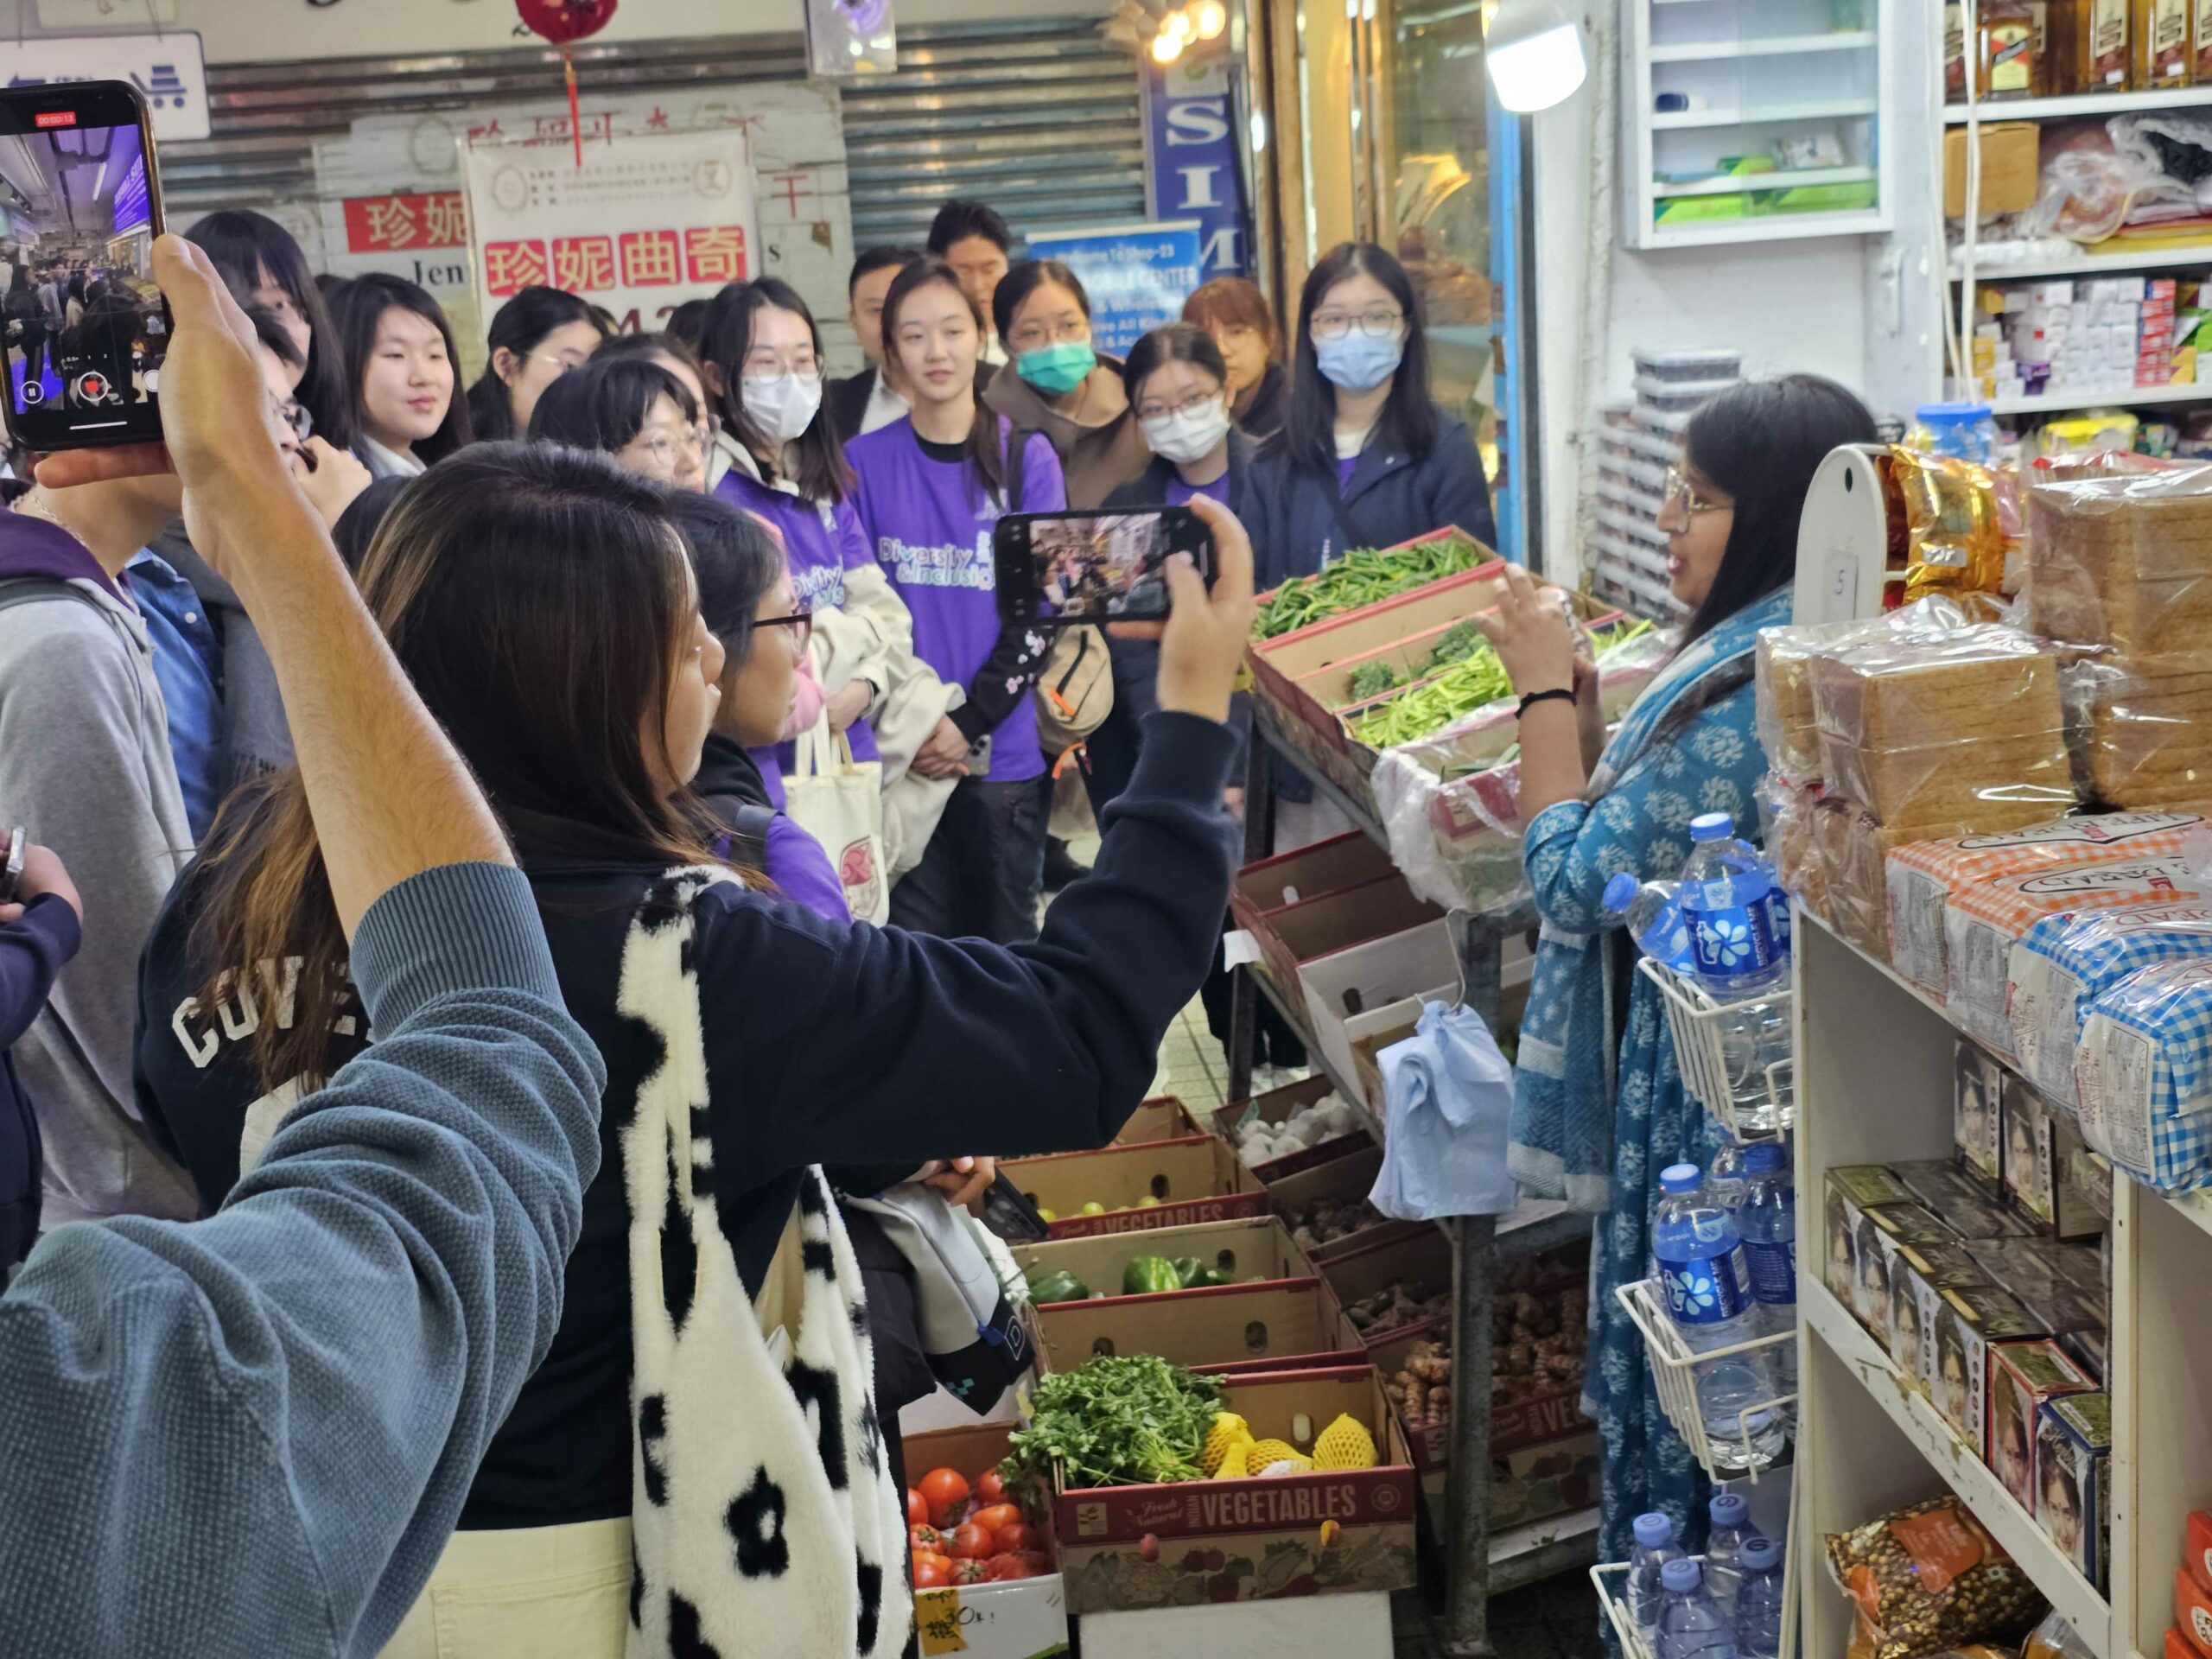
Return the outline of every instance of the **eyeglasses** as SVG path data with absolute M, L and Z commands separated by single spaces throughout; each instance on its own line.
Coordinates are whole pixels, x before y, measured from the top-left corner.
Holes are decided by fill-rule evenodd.
M 1392 338 L 1402 329 L 1405 321 L 1402 312 L 1393 309 L 1374 309 L 1356 315 L 1344 313 L 1327 312 L 1316 315 L 1311 321 L 1311 333 L 1317 340 L 1342 339 L 1355 329 L 1373 339 Z
M 296 400 L 287 399 L 281 403 L 271 400 L 271 409 L 281 426 L 289 430 L 296 442 L 303 445 L 313 434 L 313 419 L 310 410 Z
M 1008 340 L 1008 346 L 1018 351 L 1027 351 L 1057 343 L 1081 343 L 1090 341 L 1092 334 L 1090 323 L 1078 318 L 1066 318 L 1055 324 L 1031 323 L 1017 327 Z
M 556 365 L 560 375 L 581 367 L 588 359 L 588 354 L 569 350 L 554 353 L 533 353 L 531 359 L 537 362 Z
M 1700 494 L 1679 465 L 1670 465 L 1666 471 L 1662 502 L 1662 514 L 1679 509 L 1684 516 L 1692 518 L 1717 512 L 1732 510 L 1732 501 L 1712 499 Z
M 703 422 L 681 433 L 663 429 L 640 435 L 624 448 L 651 456 L 656 466 L 672 472 L 683 464 L 688 454 L 693 458 L 703 457 L 713 442 L 713 429 Z
M 1146 421 L 1193 413 L 1219 401 L 1222 393 L 1217 391 L 1195 392 L 1173 406 L 1150 402 L 1140 405 L 1137 411 L 1140 421 Z
M 792 639 L 795 651 L 804 651 L 810 640 L 812 620 L 810 611 L 801 608 L 782 616 L 755 619 L 755 627 L 771 627 L 787 626 L 792 629 Z

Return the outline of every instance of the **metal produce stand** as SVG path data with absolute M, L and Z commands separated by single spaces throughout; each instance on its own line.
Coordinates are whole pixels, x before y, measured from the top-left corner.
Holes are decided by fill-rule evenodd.
M 1546 1251 L 1589 1236 L 1591 1218 L 1556 1205 L 1536 1205 L 1510 1217 L 1464 1217 L 1449 1224 L 1455 1243 L 1452 1460 L 1448 1480 L 1447 1604 L 1438 1645 L 1454 1658 L 1488 1653 L 1488 1597 L 1594 1562 L 1598 1514 L 1595 1509 L 1531 1522 L 1492 1537 L 1490 1527 L 1492 1294 L 1498 1262 Z M 1268 760 L 1270 753 L 1299 771 L 1370 838 L 1388 849 L 1383 826 L 1279 738 L 1272 709 L 1254 698 L 1254 731 L 1247 779 L 1243 857 L 1248 863 L 1268 855 L 1274 838 L 1274 802 Z M 1503 943 L 1536 925 L 1533 906 L 1525 900 L 1508 912 L 1478 914 L 1454 911 L 1451 921 L 1465 1001 L 1495 1028 L 1502 1005 Z M 1235 974 L 1229 1054 L 1229 1099 L 1249 1097 L 1259 998 L 1263 995 L 1297 1030 L 1306 1028 L 1305 1010 L 1288 1007 L 1264 978 L 1246 968 Z M 1356 1079 L 1338 1076 L 1314 1044 L 1308 1055 L 1346 1101 L 1364 1111 L 1365 1097 Z

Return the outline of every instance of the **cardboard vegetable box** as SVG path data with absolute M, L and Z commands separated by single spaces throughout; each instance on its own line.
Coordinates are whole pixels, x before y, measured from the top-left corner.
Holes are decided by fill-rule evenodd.
M 1440 1297 L 1434 1312 L 1404 1323 L 1379 1329 L 1352 1322 L 1368 1346 L 1414 1332 L 1430 1332 L 1449 1326 L 1455 1255 L 1450 1238 L 1440 1226 L 1414 1223 L 1415 1230 L 1333 1256 L 1318 1269 L 1347 1310 L 1395 1286 L 1415 1301 Z
M 1179 1096 L 1165 1095 L 1145 1099 L 1109 1144 L 1116 1146 L 1144 1144 L 1160 1141 L 1185 1138 L 1205 1132 L 1203 1127 Z
M 1057 1572 L 1034 1578 L 923 1590 L 915 1594 L 918 1647 L 924 1656 L 963 1653 L 972 1659 L 1046 1659 L 1069 1650 L 1068 1611 L 1063 1573 Z M 1009 1450 L 1007 1425 L 981 1425 L 908 1436 L 903 1445 L 909 1477 L 917 1481 L 925 1471 L 941 1466 L 952 1467 L 969 1478 L 1003 1460 Z M 1049 1514 L 1029 1517 L 1043 1534 L 1043 1548 L 1054 1554 Z
M 1300 1415 L 1316 1433 L 1344 1413 L 1370 1429 L 1382 1462 L 1366 1470 L 1107 1488 L 1069 1488 L 1064 1470 L 1056 1471 L 1052 1515 L 1071 1611 L 1079 1614 L 1410 1587 L 1414 1581 L 1414 1472 L 1370 1368 L 1347 1367 L 1230 1377 L 1222 1407 L 1245 1417 L 1256 1437 L 1289 1440 Z
M 1317 1075 L 1248 1100 L 1230 1103 L 1212 1115 L 1213 1131 L 1235 1147 L 1238 1130 L 1249 1118 L 1280 1127 L 1300 1109 L 1316 1103 L 1335 1092 L 1334 1084 L 1325 1075 Z M 1374 1143 L 1360 1119 L 1353 1130 L 1293 1153 L 1246 1166 L 1262 1185 L 1356 1152 Z
M 1264 1217 L 1170 1228 L 1141 1233 L 1098 1236 L 1011 1245 L 1014 1263 L 1033 1287 L 1054 1272 L 1068 1272 L 1097 1296 L 1111 1299 L 1123 1295 L 1124 1271 L 1130 1260 L 1141 1257 L 1195 1258 L 1229 1283 L 1305 1279 L 1314 1276 L 1314 1269 L 1276 1217 Z
M 1265 1197 L 1269 1210 L 1282 1218 L 1287 1228 L 1295 1228 L 1298 1217 L 1324 1198 L 1353 1205 L 1365 1199 L 1374 1185 L 1382 1163 L 1382 1149 L 1371 1142 L 1349 1154 L 1296 1174 L 1265 1182 Z M 1386 1239 L 1421 1230 L 1430 1224 L 1380 1219 L 1372 1225 L 1325 1243 L 1300 1246 L 1317 1265 Z
M 1263 1215 L 1267 1209 L 1265 1194 L 1224 1141 L 1211 1135 L 1200 1135 L 1154 1142 L 1007 1161 L 1001 1170 L 1037 1206 L 1054 1211 L 1047 1236 L 1054 1239 L 1142 1230 Z M 1086 1203 L 1102 1206 L 1096 1213 L 1083 1213 Z
M 1096 1355 L 1155 1354 L 1184 1367 L 1255 1358 L 1287 1361 L 1355 1348 L 1358 1344 L 1333 1293 L 1316 1276 L 1046 1305 L 1034 1309 L 1046 1361 L 1054 1371 L 1073 1370 Z

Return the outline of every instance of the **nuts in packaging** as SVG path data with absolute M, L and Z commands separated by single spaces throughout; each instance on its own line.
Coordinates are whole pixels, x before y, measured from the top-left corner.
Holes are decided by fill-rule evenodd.
M 1946 1495 L 1892 1511 L 1849 1532 L 1827 1535 L 1825 1541 L 1833 1575 L 1857 1605 L 1868 1659 L 1918 1659 L 1973 1643 L 2017 1637 L 2043 1608 L 2033 1584 L 1956 1497 Z

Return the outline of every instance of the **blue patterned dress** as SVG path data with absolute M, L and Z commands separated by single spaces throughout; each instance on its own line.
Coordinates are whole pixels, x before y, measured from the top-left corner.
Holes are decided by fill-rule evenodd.
M 1543 927 L 1522 1033 L 1510 1160 L 1525 1188 L 1602 1213 L 1597 1227 L 1585 1406 L 1599 1425 L 1604 1459 L 1600 1560 L 1628 1560 L 1633 1516 L 1656 1508 L 1671 1515 L 1694 1548 L 1703 1527 L 1704 1478 L 1659 1408 L 1640 1336 L 1614 1296 L 1618 1287 L 1649 1275 L 1657 1172 L 1676 1161 L 1707 1162 L 1712 1135 L 1704 1109 L 1684 1092 L 1658 992 L 1636 974 L 1624 1020 L 1615 1018 L 1607 948 L 1633 950 L 1600 899 L 1608 879 L 1624 869 L 1643 880 L 1674 880 L 1688 859 L 1689 820 L 1707 811 L 1730 812 L 1741 836 L 1757 836 L 1756 785 L 1766 766 L 1757 739 L 1750 683 L 1719 695 L 1682 723 L 1665 716 L 1715 675 L 1740 672 L 1759 629 L 1788 622 L 1790 598 L 1785 590 L 1727 620 L 1673 658 L 1643 694 L 1608 745 L 1586 799 L 1556 804 L 1538 815 L 1524 830 L 1524 860 Z M 1618 1063 L 1608 1076 L 1616 1031 Z

